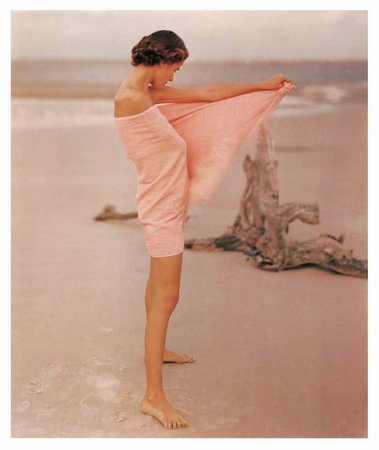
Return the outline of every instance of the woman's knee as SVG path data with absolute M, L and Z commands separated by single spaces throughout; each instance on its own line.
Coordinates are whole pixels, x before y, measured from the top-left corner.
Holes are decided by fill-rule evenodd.
M 152 298 L 152 305 L 162 308 L 168 311 L 172 311 L 176 306 L 179 299 L 180 283 L 180 279 L 182 259 L 182 254 L 181 254 L 170 257 L 158 258 L 152 258 L 151 263 L 149 280 Z
M 168 312 L 172 312 L 175 308 L 179 300 L 179 288 L 175 287 L 162 288 L 154 286 L 152 289 L 152 306 L 160 308 Z

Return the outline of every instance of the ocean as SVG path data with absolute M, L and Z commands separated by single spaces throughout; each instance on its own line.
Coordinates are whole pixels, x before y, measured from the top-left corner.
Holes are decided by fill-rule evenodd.
M 123 80 L 132 68 L 130 61 L 94 60 L 18 60 L 11 63 L 12 103 L 12 128 L 37 127 L 54 125 L 71 126 L 111 124 L 113 120 L 113 98 Z M 358 102 L 367 102 L 367 61 L 256 61 L 252 62 L 234 61 L 210 62 L 192 62 L 188 60 L 180 71 L 176 73 L 174 81 L 166 84 L 173 87 L 191 87 L 221 83 L 258 82 L 269 78 L 276 74 L 281 73 L 293 80 L 297 89 L 284 98 L 275 115 L 287 115 L 310 114 L 329 110 L 338 107 L 353 107 Z

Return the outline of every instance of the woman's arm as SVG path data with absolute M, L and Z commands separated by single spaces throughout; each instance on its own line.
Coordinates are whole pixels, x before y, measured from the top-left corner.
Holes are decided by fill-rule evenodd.
M 218 84 L 208 85 L 207 87 L 209 90 L 212 101 L 215 101 L 230 97 L 259 90 L 269 90 L 278 89 L 283 86 L 284 82 L 293 82 L 282 74 L 278 74 L 270 79 L 265 81 L 253 83 L 236 83 Z
M 211 102 L 258 90 L 266 90 L 279 89 L 285 81 L 291 82 L 288 78 L 281 74 L 278 74 L 268 80 L 255 83 L 238 83 L 216 84 L 209 85 L 193 88 L 174 88 L 166 86 L 159 89 L 155 89 L 149 85 L 149 91 L 150 97 L 154 104 L 156 103 L 175 102 L 194 102 L 207 101 Z
M 159 89 L 155 89 L 149 86 L 149 91 L 150 97 L 154 103 L 177 102 L 191 102 L 212 101 L 209 91 L 207 86 L 192 88 L 174 88 L 165 86 Z
M 250 92 L 267 89 L 265 83 L 266 82 L 258 82 L 254 83 L 250 82 L 251 83 L 238 83 L 216 84 L 208 85 L 207 87 L 209 90 L 212 101 L 216 101 L 227 98 Z

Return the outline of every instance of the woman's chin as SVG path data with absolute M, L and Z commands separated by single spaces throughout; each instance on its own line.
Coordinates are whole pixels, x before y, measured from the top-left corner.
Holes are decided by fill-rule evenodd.
M 160 89 L 166 85 L 166 82 L 162 83 L 153 83 L 152 81 L 151 86 L 154 89 Z

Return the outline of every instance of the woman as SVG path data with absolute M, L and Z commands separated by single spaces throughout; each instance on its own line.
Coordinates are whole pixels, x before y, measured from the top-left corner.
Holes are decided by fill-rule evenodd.
M 176 353 L 165 348 L 166 337 L 169 319 L 177 304 L 179 298 L 182 261 L 183 236 L 178 232 L 187 211 L 188 201 L 186 194 L 188 187 L 187 173 L 184 163 L 185 142 L 176 134 L 169 133 L 167 141 L 173 145 L 166 157 L 170 158 L 176 152 L 175 170 L 180 174 L 172 191 L 172 199 L 167 193 L 159 208 L 151 208 L 152 186 L 156 188 L 155 195 L 164 190 L 173 172 L 167 172 L 167 176 L 161 184 L 153 183 L 164 168 L 164 148 L 159 152 L 157 147 L 148 157 L 142 158 L 136 155 L 135 160 L 141 188 L 136 199 L 140 208 L 138 212 L 140 222 L 146 228 L 147 247 L 150 253 L 150 272 L 146 287 L 145 300 L 147 318 L 145 332 L 145 360 L 147 383 L 146 391 L 141 404 L 141 411 L 156 418 L 167 428 L 173 429 L 188 425 L 187 421 L 175 410 L 166 397 L 162 380 L 162 361 L 182 363 L 193 362 L 194 358 L 184 353 Z M 153 107 L 159 103 L 213 102 L 246 93 L 261 90 L 273 90 L 281 88 L 284 82 L 291 82 L 284 76 L 279 74 L 269 80 L 259 83 L 221 84 L 194 88 L 176 89 L 165 86 L 168 81 L 173 81 L 174 73 L 182 68 L 189 54 L 182 39 L 172 31 L 160 30 L 142 38 L 132 49 L 132 64 L 134 68 L 125 79 L 115 97 L 115 117 L 127 142 L 129 133 L 135 130 L 144 133 L 152 130 L 149 142 L 153 142 L 155 136 L 166 123 L 161 122 L 161 115 L 157 118 L 157 112 Z M 177 219 L 171 215 L 171 221 L 176 227 L 163 226 L 159 228 L 157 224 L 162 222 L 162 215 L 152 227 L 152 216 L 162 210 L 163 201 L 167 201 L 163 208 L 167 213 L 168 205 L 177 204 Z M 143 199 L 150 205 L 150 209 L 143 209 Z M 139 151 L 143 153 L 147 145 L 141 145 Z M 140 119 L 144 119 L 139 130 Z

